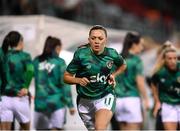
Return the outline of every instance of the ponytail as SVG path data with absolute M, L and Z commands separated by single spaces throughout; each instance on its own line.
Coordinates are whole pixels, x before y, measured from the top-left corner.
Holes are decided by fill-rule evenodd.
M 139 44 L 141 37 L 140 35 L 136 33 L 128 32 L 124 40 L 123 44 L 123 48 L 121 54 L 125 59 L 128 55 L 129 51 L 129 50 L 132 46 L 134 44 Z
M 16 31 L 13 31 L 9 32 L 5 37 L 3 41 L 2 48 L 2 49 L 5 55 L 6 54 L 7 54 L 9 47 L 10 46 L 12 48 L 17 46 L 19 42 L 19 41 L 23 40 L 23 38 L 21 34 L 18 32 Z
M 56 45 L 57 46 L 62 46 L 61 40 L 55 37 L 49 36 L 48 36 L 45 42 L 44 48 L 42 53 L 39 57 L 40 61 L 43 61 L 49 57 L 51 57 L 55 52 Z
M 8 51 L 9 47 L 9 38 L 6 36 L 3 41 L 2 46 L 3 53 L 6 55 Z

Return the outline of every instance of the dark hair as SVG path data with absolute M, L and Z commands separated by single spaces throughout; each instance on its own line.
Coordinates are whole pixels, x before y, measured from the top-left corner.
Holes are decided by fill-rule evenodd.
M 89 37 L 91 33 L 93 30 L 103 30 L 105 34 L 106 38 L 107 36 L 107 32 L 105 28 L 106 27 L 104 27 L 101 25 L 96 25 L 92 26 L 89 32 Z
M 129 52 L 129 50 L 132 46 L 134 44 L 139 44 L 141 37 L 140 35 L 135 33 L 129 32 L 128 32 L 124 40 L 123 44 L 123 48 L 121 54 L 124 58 L 126 58 Z
M 16 47 L 17 47 L 19 42 L 22 40 L 23 40 L 23 38 L 21 34 L 19 32 L 15 31 L 12 31 L 8 33 L 5 37 L 2 44 L 2 49 L 5 55 L 8 51 L 10 45 L 11 48 Z
M 55 49 L 57 46 L 61 46 L 62 44 L 61 45 L 61 40 L 57 38 L 49 36 L 48 36 L 45 42 L 44 48 L 42 53 L 39 58 L 40 58 L 40 61 L 44 61 L 46 58 L 50 57 L 55 53 Z

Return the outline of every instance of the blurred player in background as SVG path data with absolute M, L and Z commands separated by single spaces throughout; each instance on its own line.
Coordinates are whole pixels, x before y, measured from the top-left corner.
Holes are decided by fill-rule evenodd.
M 155 103 L 154 110 L 153 112 L 154 116 L 157 116 L 157 114 L 160 108 L 161 108 L 161 115 L 164 129 L 167 130 L 177 130 L 178 126 L 178 124 L 180 121 L 179 113 L 180 111 L 180 67 L 180 63 L 177 58 L 177 53 L 175 48 L 171 46 L 164 49 L 159 57 L 156 67 L 159 67 L 153 72 L 152 81 L 152 85 L 151 83 L 153 95 Z
M 152 71 L 152 75 L 150 79 L 149 77 L 150 86 L 152 91 L 153 91 L 153 87 L 151 83 L 152 83 L 152 78 L 153 74 L 159 70 L 162 66 L 163 64 L 162 57 L 163 51 L 167 48 L 171 47 L 173 45 L 169 42 L 167 42 L 163 44 L 157 51 L 156 56 L 156 60 Z M 158 130 L 164 130 L 163 124 L 162 121 L 161 113 L 161 109 L 160 107 L 156 114 L 155 119 L 156 117 L 155 129 Z M 152 112 L 153 116 L 154 116 L 154 115 Z
M 33 76 L 33 66 L 30 54 L 23 51 L 23 45 L 24 45 L 22 36 L 19 32 L 15 31 L 11 31 L 5 36 L 2 47 L 5 57 L 5 69 L 6 73 L 4 77 L 6 77 L 7 81 L 7 83 L 3 92 L 2 97 L 2 105 L 3 107 L 1 111 L 1 116 L 0 114 L 1 119 L 2 129 L 5 130 L 10 130 L 11 128 L 11 124 L 13 121 L 13 116 L 17 119 L 20 124 L 21 129 L 24 130 L 29 130 L 30 128 L 30 108 L 28 96 L 28 90 L 31 80 Z
M 119 122 L 119 129 L 124 130 L 137 130 L 141 129 L 143 118 L 142 105 L 146 109 L 150 108 L 149 107 L 149 101 L 146 90 L 145 89 L 145 84 L 143 72 L 143 65 L 142 61 L 138 55 L 143 49 L 143 39 L 139 34 L 128 32 L 124 40 L 122 52 L 121 54 L 125 59 L 127 63 L 127 68 L 125 72 L 119 75 L 118 76 L 116 80 L 117 80 L 117 84 L 115 90 L 117 98 L 116 103 L 115 116 L 116 120 Z M 144 105 L 141 104 L 143 103 Z
M 4 90 L 5 82 L 5 76 L 4 78 L 5 74 L 5 70 L 3 64 L 4 66 L 4 53 L 1 47 L 0 50 L 0 131 L 1 129 L 1 116 L 2 106 L 2 102 L 1 98 L 3 90 Z
M 48 130 L 46 129 L 56 130 L 63 129 L 64 123 L 65 125 L 66 110 L 66 106 L 68 106 L 70 113 L 74 115 L 75 111 L 72 100 L 71 90 L 70 86 L 64 83 L 63 78 L 64 72 L 66 68 L 66 66 L 65 61 L 61 58 L 59 58 L 59 54 L 61 50 L 62 45 L 60 39 L 53 37 L 49 36 L 46 40 L 44 47 L 43 53 L 35 58 L 34 62 L 35 74 L 35 105 L 34 124 L 34 128 L 39 130 Z

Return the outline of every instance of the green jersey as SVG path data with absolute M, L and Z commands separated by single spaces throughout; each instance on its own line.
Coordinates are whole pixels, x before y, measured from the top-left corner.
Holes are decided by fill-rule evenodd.
M 17 96 L 17 95 L 22 88 L 26 88 L 28 89 L 32 78 L 33 76 L 33 66 L 30 54 L 27 53 L 22 51 L 10 50 L 5 57 L 5 64 L 6 76 L 7 82 L 4 93 L 3 91 L 3 94 L 9 96 Z
M 115 65 L 118 67 L 119 67 L 124 64 L 124 60 L 117 52 L 117 51 L 111 48 L 109 48 L 105 47 L 104 52 L 99 55 L 94 54 L 89 45 L 86 45 L 76 50 L 76 51 L 74 54 L 73 60 L 70 63 L 67 68 L 67 72 L 72 73 L 70 74 L 75 74 L 76 77 L 81 77 L 79 78 L 85 77 L 91 82 L 85 87 L 82 86 L 78 84 L 76 86 L 77 92 L 79 96 L 88 99 L 97 99 L 101 98 L 109 93 L 113 93 L 113 87 L 110 85 L 109 85 L 107 81 L 110 74 L 112 70 L 112 66 Z
M 66 68 L 66 65 L 64 60 L 60 58 L 56 55 L 49 57 L 41 62 L 40 57 L 36 57 L 34 60 L 35 78 L 35 109 L 37 112 L 50 113 L 51 113 L 58 109 L 63 108 L 66 106 L 70 107 L 69 108 L 73 107 L 72 97 L 71 93 L 71 89 L 70 86 L 64 83 L 63 78 L 64 72 Z
M 5 73 L 4 69 L 4 65 L 3 67 L 4 63 L 4 54 L 2 50 L 2 48 L 0 48 L 0 101 L 1 99 L 2 92 L 4 87 L 3 88 L 4 84 L 4 82 L 3 84 L 5 77 L 4 71 Z
M 116 83 L 117 81 L 116 85 L 115 90 L 117 97 L 129 97 L 133 96 L 135 97 L 139 97 L 139 93 L 136 81 L 136 77 L 139 75 L 143 75 L 143 65 L 142 61 L 139 57 L 139 56 L 131 54 L 130 53 L 126 59 L 127 67 L 124 73 L 121 74 L 116 77 Z
M 180 62 L 178 62 L 177 65 L 177 70 L 175 71 L 170 71 L 167 67 L 163 67 L 157 72 L 152 76 L 152 81 L 157 87 L 159 91 L 158 90 L 159 94 L 159 98 L 161 102 L 164 102 L 170 104 L 179 104 L 180 102 Z

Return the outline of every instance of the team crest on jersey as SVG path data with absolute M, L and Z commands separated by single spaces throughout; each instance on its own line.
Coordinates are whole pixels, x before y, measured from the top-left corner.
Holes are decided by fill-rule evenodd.
M 178 83 L 180 83 L 180 77 L 177 78 Z
M 108 61 L 106 64 L 109 69 L 111 69 L 113 65 L 114 62 L 112 61 Z

